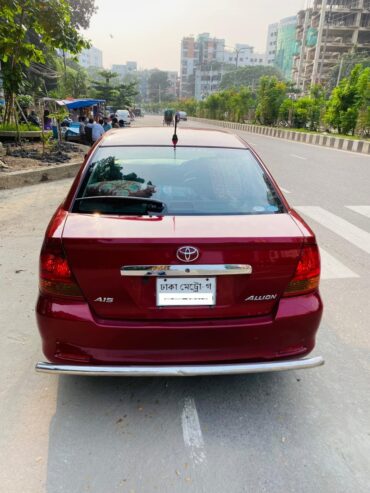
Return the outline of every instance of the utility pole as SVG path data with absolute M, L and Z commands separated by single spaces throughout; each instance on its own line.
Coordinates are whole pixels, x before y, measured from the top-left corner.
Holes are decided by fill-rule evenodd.
M 236 49 L 235 48 L 236 56 L 236 70 L 238 67 L 238 62 L 239 54 L 240 50 Z
M 336 86 L 338 86 L 341 78 L 342 70 L 343 66 L 344 54 L 341 58 L 338 73 L 336 84 Z
M 308 27 L 310 10 L 309 9 L 307 4 L 306 6 L 304 24 L 302 38 L 302 42 L 301 46 L 299 63 L 298 68 L 297 83 L 297 87 L 300 88 L 301 84 L 301 80 L 303 65 L 303 61 L 305 54 L 306 41 L 307 27 Z
M 319 72 L 318 77 L 318 81 L 319 85 L 321 81 L 321 77 L 326 51 L 327 42 L 329 27 L 331 19 L 332 6 L 333 0 L 329 0 L 330 2 L 330 10 L 329 8 L 327 23 L 325 33 L 325 38 L 324 43 L 323 52 L 321 56 L 321 60 Z
M 245 47 L 242 47 L 238 49 L 236 48 L 235 47 L 236 59 L 236 70 L 238 67 L 238 61 L 240 52 L 248 48 Z
M 314 63 L 311 80 L 311 84 L 315 84 L 317 80 L 318 63 L 319 63 L 321 48 L 322 37 L 325 19 L 326 9 L 327 0 L 322 0 L 321 12 L 320 17 L 318 32 L 316 47 L 315 54 Z

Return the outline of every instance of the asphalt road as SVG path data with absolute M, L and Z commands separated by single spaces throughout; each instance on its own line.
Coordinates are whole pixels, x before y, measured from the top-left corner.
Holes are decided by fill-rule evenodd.
M 315 352 L 326 357 L 326 366 L 310 370 L 245 376 L 168 379 L 122 379 L 55 376 L 36 374 L 33 369 L 35 362 L 43 357 L 33 313 L 37 293 L 37 263 L 44 230 L 54 210 L 70 186 L 70 179 L 0 193 L 0 332 L 0 491 L 6 493 L 216 492 L 310 492 L 341 493 L 370 491 L 370 297 L 370 158 L 365 156 L 250 134 L 241 133 L 262 157 L 285 192 L 289 202 L 301 211 L 317 234 L 322 251 L 323 265 L 322 293 L 325 304 L 325 312 Z M 161 124 L 161 118 L 145 116 L 134 125 Z M 200 124 L 181 123 L 178 134 L 181 143 L 181 127 Z

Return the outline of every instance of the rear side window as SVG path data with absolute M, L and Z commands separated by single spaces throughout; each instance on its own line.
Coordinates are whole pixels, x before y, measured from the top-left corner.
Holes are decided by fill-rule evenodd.
M 80 189 L 73 208 L 75 212 L 119 214 L 144 214 L 151 209 L 166 215 L 200 215 L 271 214 L 284 212 L 281 202 L 268 178 L 250 151 L 245 149 L 201 148 L 179 147 L 175 150 L 171 147 L 100 147 L 95 152 L 87 175 Z M 155 209 L 148 207 L 151 202 Z

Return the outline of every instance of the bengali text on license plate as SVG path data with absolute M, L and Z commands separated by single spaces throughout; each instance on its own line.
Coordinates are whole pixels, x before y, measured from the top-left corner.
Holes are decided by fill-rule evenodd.
M 215 305 L 216 289 L 216 278 L 171 278 L 157 278 L 157 283 L 156 287 L 157 291 L 157 306 L 180 306 L 203 305 Z

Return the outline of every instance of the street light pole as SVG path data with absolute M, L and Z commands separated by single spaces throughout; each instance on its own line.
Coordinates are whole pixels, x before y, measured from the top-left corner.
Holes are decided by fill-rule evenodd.
M 234 52 L 236 54 L 235 61 L 235 68 L 237 69 L 238 67 L 239 55 L 241 51 L 246 50 L 249 48 L 245 46 L 243 48 L 243 46 L 239 48 L 234 47 L 227 45 L 225 45 L 225 48 L 228 48 L 233 50 L 233 54 Z
M 238 61 L 240 52 L 248 48 L 245 47 L 242 47 L 238 49 L 236 48 L 235 47 L 236 59 L 236 70 L 238 67 Z

